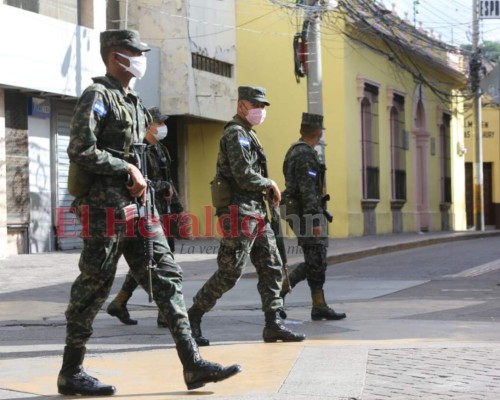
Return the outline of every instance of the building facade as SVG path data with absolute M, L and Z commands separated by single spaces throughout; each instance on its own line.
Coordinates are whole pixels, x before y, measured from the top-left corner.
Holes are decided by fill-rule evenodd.
M 99 53 L 99 33 L 108 28 L 136 29 L 153 50 L 147 53 L 148 71 L 145 78 L 133 84 L 147 106 L 159 106 L 171 116 L 168 121 L 169 134 L 167 140 L 175 166 L 173 179 L 181 189 L 181 198 L 187 209 L 207 202 L 195 191 L 190 193 L 191 183 L 198 180 L 198 165 L 203 165 L 205 155 L 199 154 L 191 155 L 187 150 L 192 142 L 202 141 L 201 133 L 216 137 L 236 104 L 236 42 L 234 30 L 226 28 L 235 24 L 234 1 L 170 1 L 166 2 L 98 0 L 83 1 L 73 0 L 3 0 L 0 4 L 0 32 L 3 38 L 16 37 L 15 41 L 3 40 L 0 52 L 3 60 L 0 71 L 0 243 L 6 250 L 2 255 L 81 248 L 80 227 L 71 209 L 72 198 L 67 191 L 68 161 L 66 151 L 69 138 L 69 127 L 74 106 L 78 97 L 91 82 L 91 77 L 101 75 L 106 72 Z
M 483 209 L 484 223 L 485 227 L 500 229 L 500 187 L 499 183 L 500 171 L 500 144 L 499 133 L 500 113 L 498 105 L 487 95 L 483 97 L 482 113 L 482 123 L 481 132 L 482 136 L 483 180 Z M 465 171 L 466 204 L 467 222 L 467 226 L 472 227 L 476 226 L 474 208 L 474 165 L 476 157 L 476 140 L 473 114 L 470 106 L 465 112 L 464 131 Z
M 296 78 L 297 55 L 305 68 L 312 54 L 298 55 L 292 45 L 298 33 L 304 32 L 308 9 L 290 2 L 215 0 L 164 1 L 62 0 L 4 0 L 0 5 L 0 32 L 3 38 L 16 37 L 15 41 L 4 40 L 0 50 L 3 61 L 0 65 L 0 244 L 8 250 L 1 255 L 71 249 L 81 246 L 78 226 L 70 207 L 72 199 L 67 190 L 67 148 L 72 110 L 79 95 L 104 68 L 99 53 L 99 32 L 108 28 L 136 28 L 152 49 L 148 54 L 148 73 L 134 85 L 148 107 L 158 105 L 168 115 L 169 134 L 166 141 L 176 165 L 173 176 L 188 214 L 182 234 L 210 237 L 218 236 L 210 197 L 209 182 L 213 179 L 220 136 L 225 122 L 235 115 L 238 85 L 257 85 L 266 87 L 271 104 L 266 121 L 255 129 L 267 153 L 270 176 L 283 188 L 282 162 L 289 145 L 299 138 L 300 118 L 312 100 L 305 78 Z M 456 230 L 466 229 L 464 153 L 463 114 L 460 91 L 466 81 L 458 64 L 460 57 L 453 50 L 383 9 L 339 8 L 318 11 L 321 29 L 322 103 L 326 129 L 321 150 L 327 167 L 326 187 L 332 198 L 328 206 L 335 218 L 328 235 L 335 237 L 419 231 Z M 407 38 L 393 46 L 391 36 Z M 392 26 L 401 26 L 402 31 L 392 31 Z
M 328 206 L 335 218 L 330 228 L 330 237 L 342 237 L 389 233 L 466 229 L 463 155 L 456 151 L 458 143 L 463 143 L 463 103 L 460 91 L 467 81 L 462 71 L 460 54 L 437 39 L 411 26 L 408 22 L 381 8 L 363 9 L 362 4 L 369 3 L 352 1 L 332 10 L 325 8 L 320 14 L 323 109 L 326 128 L 324 154 L 327 170 L 326 186 L 333 199 Z M 257 129 L 268 155 L 271 176 L 283 186 L 282 161 L 289 145 L 299 137 L 300 118 L 312 96 L 303 78 L 298 84 L 293 74 L 294 56 L 292 45 L 294 34 L 303 30 L 302 22 L 310 8 L 286 7 L 283 2 L 256 1 L 251 4 L 237 2 L 237 25 L 246 27 L 237 31 L 238 53 L 238 84 L 258 84 L 267 88 L 271 104 L 266 122 Z M 290 22 L 299 20 L 296 27 Z
M 0 75 L 0 176 L 0 240 L 3 256 L 10 254 L 49 251 L 79 246 L 80 240 L 72 228 L 70 215 L 66 237 L 58 238 L 57 225 L 58 210 L 67 211 L 72 201 L 66 190 L 68 165 L 66 151 L 69 135 L 69 123 L 76 99 L 90 82 L 90 77 L 104 73 L 99 53 L 99 32 L 106 27 L 106 2 L 102 0 L 83 2 L 72 0 L 57 2 L 38 0 L 32 1 L 6 0 L 0 3 L 0 33 L 2 37 Z

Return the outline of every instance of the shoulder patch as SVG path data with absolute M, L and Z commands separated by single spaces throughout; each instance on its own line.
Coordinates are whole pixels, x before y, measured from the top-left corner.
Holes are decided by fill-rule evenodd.
M 238 139 L 240 140 L 239 141 L 241 145 L 241 146 L 246 147 L 250 147 L 250 143 L 248 139 L 243 137 L 242 137 Z
M 309 170 L 308 173 L 309 176 L 313 178 L 316 178 L 317 174 L 317 171 L 313 170 Z
M 101 100 L 97 100 L 94 104 L 93 109 L 93 111 L 97 113 L 100 117 L 104 117 L 107 113 L 108 110 Z

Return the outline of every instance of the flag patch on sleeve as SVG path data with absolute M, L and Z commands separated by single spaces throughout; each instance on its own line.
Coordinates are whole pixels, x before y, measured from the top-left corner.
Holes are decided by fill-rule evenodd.
M 97 113 L 100 117 L 102 117 L 106 115 L 108 110 L 106 106 L 103 104 L 101 100 L 97 100 L 94 104 L 93 109 L 93 111 Z
M 249 147 L 250 145 L 250 143 L 248 139 L 243 137 L 241 137 L 240 139 L 239 137 L 239 141 L 241 145 L 241 146 L 245 147 Z
M 313 170 L 309 170 L 308 173 L 309 176 L 313 178 L 316 178 L 317 174 L 317 172 Z

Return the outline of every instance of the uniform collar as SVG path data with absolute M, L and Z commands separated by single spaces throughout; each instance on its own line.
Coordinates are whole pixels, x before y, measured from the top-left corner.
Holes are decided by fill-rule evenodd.
M 251 125 L 249 125 L 248 121 L 240 116 L 241 115 L 236 114 L 233 118 L 234 121 L 243 126 L 247 128 L 249 129 L 247 130 L 253 130 Z

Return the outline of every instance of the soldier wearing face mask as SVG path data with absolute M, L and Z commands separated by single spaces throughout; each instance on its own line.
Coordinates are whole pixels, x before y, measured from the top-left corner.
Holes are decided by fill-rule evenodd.
M 106 68 L 106 76 L 93 78 L 94 83 L 87 87 L 77 102 L 71 124 L 69 145 L 67 150 L 70 161 L 74 166 L 70 179 L 74 181 L 69 187 L 78 187 L 75 182 L 84 182 L 86 187 L 79 187 L 72 205 L 81 221 L 85 221 L 88 234 L 83 236 L 83 246 L 78 265 L 80 273 L 72 285 L 69 302 L 66 312 L 66 338 L 62 364 L 57 381 L 58 392 L 63 395 L 108 396 L 115 394 L 115 386 L 101 382 L 84 371 L 83 366 L 87 343 L 93 332 L 93 322 L 110 293 L 120 257 L 125 257 L 135 280 L 145 289 L 149 285 L 148 272 L 144 266 L 145 252 L 145 238 L 140 230 L 141 220 L 138 213 L 123 211 L 137 209 L 137 202 L 144 203 L 148 183 L 137 166 L 132 144 L 143 142 L 147 128 L 153 120 L 137 94 L 129 86 L 133 77 L 140 78 L 144 75 L 146 64 L 144 52 L 151 50 L 139 40 L 139 32 L 130 30 L 107 30 L 100 34 L 101 55 Z M 192 336 L 182 291 L 183 274 L 181 268 L 175 261 L 160 224 L 153 224 L 148 232 L 156 267 L 151 273 L 151 286 L 155 302 L 167 322 L 176 346 L 178 356 L 183 366 L 184 380 L 189 390 L 201 387 L 207 383 L 222 381 L 241 371 L 238 365 L 226 367 L 203 360 Z M 131 233 L 128 228 L 130 221 L 133 228 Z
M 218 269 L 209 279 L 193 298 L 193 305 L 188 311 L 193 337 L 200 346 L 209 346 L 209 340 L 201 335 L 201 317 L 213 308 L 219 298 L 234 286 L 241 277 L 249 256 L 258 273 L 258 288 L 266 321 L 262 337 L 265 342 L 297 342 L 305 339 L 305 335 L 296 333 L 285 327 L 279 317 L 283 315 L 283 301 L 280 295 L 282 284 L 282 261 L 277 248 L 275 237 L 268 220 L 264 199 L 274 206 L 280 205 L 280 191 L 276 183 L 268 177 L 265 153 L 253 128 L 262 123 L 266 116 L 265 107 L 270 105 L 264 88 L 258 87 L 243 86 L 238 88 L 237 114 L 226 124 L 221 138 L 216 169 L 216 176 L 223 179 L 230 187 L 230 195 L 226 204 L 216 203 L 216 213 L 219 218 L 219 225 L 224 233 L 218 253 Z
M 177 222 L 182 216 L 183 208 L 177 191 L 172 180 L 171 171 L 172 160 L 167 148 L 161 141 L 167 137 L 168 131 L 166 124 L 169 115 L 162 114 L 157 106 L 148 109 L 153 121 L 148 127 L 146 131 L 145 141 L 149 144 L 147 148 L 147 163 L 148 177 L 154 189 L 155 197 L 155 205 L 163 223 L 166 236 L 171 251 L 175 253 L 175 239 L 174 235 L 177 230 Z M 129 271 L 120 290 L 107 307 L 107 313 L 118 318 L 125 325 L 136 325 L 139 321 L 131 318 L 127 306 L 128 301 L 132 296 L 138 285 L 131 272 Z M 168 327 L 168 323 L 159 311 L 157 319 L 157 325 L 162 328 Z

